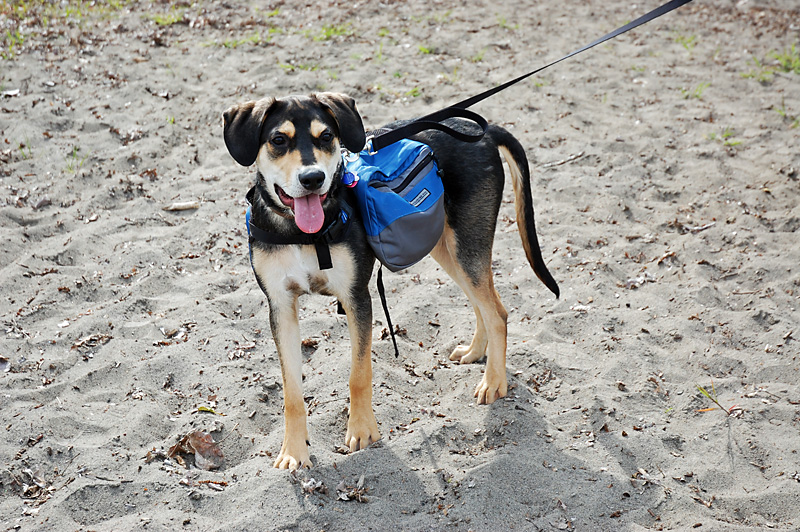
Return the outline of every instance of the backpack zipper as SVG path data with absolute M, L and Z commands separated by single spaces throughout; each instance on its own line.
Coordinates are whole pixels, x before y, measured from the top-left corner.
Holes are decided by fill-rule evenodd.
M 433 162 L 433 152 L 428 151 L 425 155 L 418 163 L 414 165 L 414 169 L 410 172 L 408 174 L 399 185 L 390 188 L 390 190 L 396 194 L 400 194 L 410 183 L 412 183 L 421 172 L 430 166 L 431 162 Z M 372 181 L 369 185 L 374 188 L 385 187 L 389 188 L 386 182 L 376 181 Z

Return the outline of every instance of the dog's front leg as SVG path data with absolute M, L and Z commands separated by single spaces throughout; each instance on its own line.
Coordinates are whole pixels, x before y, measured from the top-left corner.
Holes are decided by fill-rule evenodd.
M 297 309 L 297 298 L 295 297 L 290 305 L 274 305 L 270 301 L 270 323 L 280 360 L 283 384 L 285 432 L 280 452 L 274 464 L 276 468 L 295 470 L 301 467 L 311 467 L 308 446 L 308 434 L 306 420 L 306 410 L 302 390 L 302 361 L 300 337 Z
M 350 412 L 345 443 L 352 452 L 362 449 L 381 438 L 372 406 L 372 372 L 371 361 L 372 317 L 371 298 L 369 292 L 365 289 L 362 293 L 342 303 L 348 318 L 348 326 L 352 347 L 351 373 L 349 382 L 350 394 Z

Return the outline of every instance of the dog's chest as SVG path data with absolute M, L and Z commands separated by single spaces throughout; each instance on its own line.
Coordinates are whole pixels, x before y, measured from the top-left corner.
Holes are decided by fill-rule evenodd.
M 301 294 L 314 293 L 335 296 L 341 299 L 348 298 L 352 286 L 354 269 L 352 255 L 345 246 L 334 246 L 330 248 L 333 268 L 323 271 L 319 269 L 316 253 L 312 246 L 287 246 L 268 252 L 258 249 L 253 249 L 253 268 L 268 296 L 277 304 L 288 303 Z

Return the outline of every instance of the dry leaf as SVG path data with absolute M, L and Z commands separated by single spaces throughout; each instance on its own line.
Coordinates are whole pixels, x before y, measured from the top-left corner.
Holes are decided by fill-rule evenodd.
M 187 435 L 187 445 L 193 450 L 195 457 L 195 464 L 202 469 L 207 470 L 216 469 L 222 466 L 224 459 L 224 455 L 210 434 L 197 431 Z
M 205 432 L 195 431 L 185 436 L 176 444 L 171 447 L 167 454 L 168 458 L 176 457 L 178 459 L 177 453 L 194 454 L 195 458 L 195 465 L 200 468 L 206 470 L 218 469 L 224 462 L 224 456 L 218 445 L 213 439 L 211 435 Z
M 302 340 L 301 344 L 303 348 L 311 349 L 315 349 L 318 345 L 319 344 L 319 340 L 312 338 L 307 338 L 303 340 Z
M 369 501 L 366 495 L 368 488 L 364 486 L 365 479 L 362 474 L 355 487 L 348 486 L 343 479 L 336 487 L 338 500 L 347 501 L 354 500 L 358 502 L 365 503 Z
M 106 343 L 112 339 L 111 335 L 98 333 L 86 336 L 74 342 L 70 349 L 77 349 L 85 347 L 90 348 L 94 348 L 98 346 Z

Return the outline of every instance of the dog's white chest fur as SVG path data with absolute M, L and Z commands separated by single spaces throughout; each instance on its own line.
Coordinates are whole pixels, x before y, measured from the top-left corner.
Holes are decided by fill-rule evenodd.
M 314 247 L 289 245 L 277 251 L 271 250 L 267 253 L 253 248 L 253 268 L 273 304 L 284 305 L 291 305 L 296 297 L 302 294 L 315 293 L 335 296 L 341 300 L 349 298 L 354 272 L 352 254 L 343 246 L 334 246 L 330 248 L 333 268 L 320 271 Z

